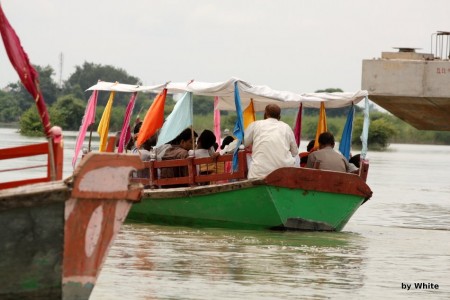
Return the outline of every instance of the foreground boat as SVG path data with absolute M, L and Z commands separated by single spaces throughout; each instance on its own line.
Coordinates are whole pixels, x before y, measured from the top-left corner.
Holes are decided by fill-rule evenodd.
M 177 83 L 169 83 L 153 86 L 139 86 L 108 82 L 99 82 L 87 90 L 93 91 L 124 92 L 136 94 L 140 92 L 159 92 L 154 104 L 164 98 L 167 93 L 184 93 L 166 121 L 159 132 L 157 146 L 168 142 L 184 129 L 192 125 L 192 120 L 179 128 L 177 124 L 193 115 L 193 95 L 198 95 L 215 97 L 214 110 L 235 110 L 237 117 L 235 129 L 239 143 L 245 138 L 242 125 L 242 107 L 255 111 L 263 111 L 268 103 L 273 103 L 282 108 L 299 108 L 297 123 L 301 124 L 302 107 L 317 108 L 324 112 L 326 108 L 350 107 L 346 127 L 346 137 L 341 137 L 341 144 L 348 145 L 346 150 L 350 155 L 351 133 L 353 119 L 352 106 L 365 99 L 366 105 L 362 137 L 361 166 L 359 175 L 313 169 L 297 168 L 280 168 L 264 178 L 256 180 L 247 180 L 246 152 L 242 150 L 238 152 L 239 160 L 237 164 L 232 164 L 232 155 L 225 155 L 218 158 L 200 158 L 190 157 L 186 159 L 161 161 L 155 159 L 157 149 L 150 156 L 154 158 L 145 164 L 145 170 L 136 174 L 134 181 L 146 186 L 142 201 L 132 207 L 128 216 L 128 221 L 154 223 L 171 225 L 249 229 L 306 230 L 341 231 L 358 207 L 371 197 L 372 192 L 365 182 L 369 163 L 364 159 L 367 152 L 368 106 L 367 91 L 359 91 L 355 93 L 321 93 L 301 94 L 285 91 L 274 90 L 266 86 L 253 85 L 240 79 L 232 78 L 228 81 L 213 83 L 192 81 Z M 188 171 L 187 176 L 172 178 L 158 178 L 163 168 L 181 167 Z M 152 120 L 146 116 L 157 116 L 157 110 L 152 110 L 153 103 L 144 119 L 143 124 L 150 124 Z M 137 144 L 155 134 L 141 129 Z M 209 174 L 198 174 L 196 170 L 203 170 L 209 166 L 213 166 Z M 224 164 L 233 165 L 238 171 L 232 172 Z M 166 128 L 178 128 L 176 135 L 170 130 Z M 185 187 L 169 188 L 174 186 Z
M 363 178 L 367 175 L 367 164 L 361 168 L 361 176 L 353 174 L 303 168 L 281 168 L 273 172 L 263 179 L 247 180 L 245 176 L 244 152 L 240 151 L 241 167 L 238 172 L 206 175 L 198 175 L 194 173 L 182 178 L 164 179 L 156 179 L 158 170 L 170 165 L 167 161 L 153 161 L 147 164 L 151 175 L 149 179 L 134 179 L 151 187 L 145 190 L 142 201 L 133 205 L 128 216 L 127 221 L 182 226 L 231 228 L 240 229 L 310 230 L 327 231 L 340 231 L 359 207 L 372 196 L 372 192 Z M 195 170 L 195 165 L 224 163 L 232 159 L 230 154 L 214 162 L 212 158 L 193 158 L 182 160 L 171 161 L 170 166 L 188 166 L 188 170 Z M 176 183 L 189 184 L 189 187 L 171 188 L 161 188 Z M 228 177 L 231 182 L 205 185 L 199 185 L 207 182 L 222 181 Z
M 115 154 L 98 154 L 90 153 L 82 160 L 71 178 L 65 181 L 61 180 L 34 184 L 0 190 L 0 299 L 88 299 L 94 286 L 108 252 L 132 204 L 141 198 L 142 185 L 137 184 L 129 185 L 129 172 L 143 167 L 139 157 Z

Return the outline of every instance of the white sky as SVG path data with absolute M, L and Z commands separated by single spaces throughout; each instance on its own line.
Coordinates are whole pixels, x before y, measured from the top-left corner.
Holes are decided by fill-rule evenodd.
M 63 81 L 74 72 L 76 64 L 81 66 L 85 61 L 122 68 L 148 85 L 170 81 L 187 81 L 191 79 L 213 82 L 226 80 L 234 76 L 255 84 L 267 85 L 275 89 L 296 92 L 311 92 L 326 88 L 341 88 L 345 91 L 360 90 L 362 60 L 380 57 L 382 51 L 395 51 L 392 47 L 413 47 L 422 48 L 421 52 L 431 52 L 431 34 L 437 31 L 450 31 L 450 0 L 307 0 L 148 0 L 130 1 L 104 0 L 79 0 L 75 1 L 53 0 L 1 0 L 3 10 L 21 40 L 23 47 L 34 65 L 51 65 L 55 71 L 55 81 L 59 80 L 59 56 L 62 51 L 64 56 L 62 73 Z M 19 80 L 1 45 L 0 50 L 0 87 Z

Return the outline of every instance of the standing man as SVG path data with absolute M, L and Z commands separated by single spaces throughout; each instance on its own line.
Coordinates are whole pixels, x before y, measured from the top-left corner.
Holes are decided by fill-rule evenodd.
M 248 178 L 259 178 L 264 177 L 276 169 L 283 167 L 295 167 L 295 157 L 298 157 L 298 148 L 296 144 L 294 134 L 290 126 L 280 120 L 281 108 L 275 104 L 270 104 L 265 107 L 264 120 L 255 121 L 248 126 L 245 132 L 245 147 L 252 145 L 252 163 L 249 169 Z

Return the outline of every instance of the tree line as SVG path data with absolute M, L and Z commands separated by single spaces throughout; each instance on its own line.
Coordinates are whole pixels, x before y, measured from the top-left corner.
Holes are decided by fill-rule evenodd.
M 111 66 L 85 62 L 80 66 L 76 66 L 75 71 L 60 86 L 51 78 L 55 73 L 51 66 L 34 66 L 39 74 L 41 91 L 49 109 L 50 118 L 52 123 L 60 126 L 65 130 L 78 130 L 83 117 L 87 101 L 91 94 L 84 91 L 99 80 L 132 84 L 142 85 L 142 81 L 137 77 L 128 74 L 125 70 Z M 369 133 L 369 145 L 373 148 L 385 149 L 391 142 L 402 143 L 413 143 L 450 144 L 450 133 L 437 131 L 419 131 L 391 114 L 379 112 L 371 107 L 371 123 Z M 19 81 L 9 84 L 0 91 L 0 123 L 18 123 L 22 134 L 29 135 L 42 135 L 42 126 L 33 99 Z M 199 131 L 213 128 L 213 97 L 194 95 L 194 128 Z M 121 130 L 125 109 L 130 97 L 130 93 L 116 93 L 113 106 L 110 128 L 111 132 Z M 329 130 L 337 137 L 341 135 L 349 108 L 326 109 Z M 302 139 L 314 139 L 318 116 L 318 109 L 304 109 L 302 131 Z M 156 95 L 149 93 L 139 93 L 135 108 L 134 118 L 138 116 L 142 119 Z M 357 146 L 360 142 L 359 137 L 362 130 L 362 115 L 360 107 L 355 106 L 355 113 L 353 142 Z M 235 114 L 221 111 L 221 128 L 233 129 L 236 118 Z M 100 119 L 110 93 L 99 93 L 96 112 L 96 126 Z M 282 112 L 282 120 L 293 126 L 297 113 L 296 109 L 287 109 Z M 166 116 L 172 111 L 174 104 L 173 98 L 169 94 L 166 100 L 165 112 Z M 342 92 L 341 89 L 332 88 L 315 92 Z M 261 119 L 262 115 L 257 113 L 257 119 Z

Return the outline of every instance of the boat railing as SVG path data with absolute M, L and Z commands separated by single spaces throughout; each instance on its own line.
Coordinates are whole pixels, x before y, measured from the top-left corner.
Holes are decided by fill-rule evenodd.
M 15 159 L 41 155 L 47 155 L 47 164 L 42 164 L 16 168 L 0 169 L 0 173 L 25 170 L 35 168 L 47 168 L 46 175 L 45 177 L 31 178 L 0 183 L 0 189 L 6 189 L 25 185 L 62 179 L 63 165 L 63 149 L 62 140 L 55 142 L 52 138 L 47 142 L 28 145 L 8 148 L 0 149 L 0 161 L 11 159 Z
M 203 185 L 211 183 L 226 182 L 233 180 L 241 180 L 246 179 L 247 173 L 246 154 L 244 150 L 238 152 L 238 170 L 233 172 L 231 168 L 233 155 L 229 154 L 216 157 L 207 157 L 201 158 L 189 157 L 185 159 L 167 160 L 157 160 L 153 159 L 144 163 L 145 168 L 136 172 L 132 180 L 141 183 L 148 188 L 159 188 L 181 186 L 194 186 Z M 185 172 L 185 176 L 166 178 L 161 178 L 161 174 L 164 168 L 184 168 Z

